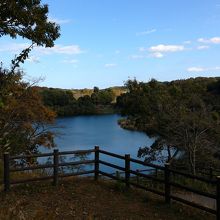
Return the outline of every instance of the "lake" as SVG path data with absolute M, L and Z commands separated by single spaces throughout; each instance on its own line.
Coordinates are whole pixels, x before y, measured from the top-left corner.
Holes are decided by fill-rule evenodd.
M 59 118 L 56 121 L 56 126 L 61 127 L 55 130 L 60 133 L 58 137 L 55 138 L 55 142 L 57 147 L 60 151 L 67 151 L 78 150 L 91 149 L 98 145 L 101 149 L 122 155 L 126 154 L 130 154 L 132 158 L 137 158 L 137 154 L 139 147 L 150 145 L 152 141 L 145 133 L 136 131 L 131 131 L 123 129 L 119 126 L 117 122 L 122 116 L 115 114 L 114 115 L 82 116 Z M 107 156 L 101 154 L 101 158 L 109 162 L 113 162 L 119 165 L 124 166 L 124 161 Z M 103 166 L 103 169 L 109 171 L 113 169 Z

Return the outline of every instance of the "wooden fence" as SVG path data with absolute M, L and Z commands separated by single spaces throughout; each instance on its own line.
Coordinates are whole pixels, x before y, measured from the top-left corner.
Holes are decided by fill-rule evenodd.
M 97 145 L 94 149 L 88 150 L 70 151 L 60 152 L 55 150 L 51 153 L 27 155 L 15 156 L 10 156 L 9 153 L 4 153 L 4 189 L 6 192 L 10 190 L 11 185 L 44 180 L 53 179 L 52 183 L 54 186 L 58 186 L 59 177 L 64 177 L 81 175 L 86 174 L 93 174 L 95 181 L 99 179 L 100 175 L 123 182 L 128 189 L 131 186 L 146 190 L 164 197 L 166 203 L 170 204 L 171 200 L 174 200 L 216 215 L 216 219 L 220 220 L 220 177 L 218 176 L 214 179 L 198 176 L 172 169 L 169 164 L 165 164 L 165 166 L 161 166 L 143 162 L 143 161 L 131 158 L 129 154 L 121 155 L 102 150 Z M 172 188 L 174 187 L 187 192 L 194 193 L 216 201 L 216 209 L 212 209 L 191 201 L 178 197 L 174 194 Z M 33 178 L 28 179 L 14 180 L 11 179 L 11 173 L 14 172 L 26 171 L 31 170 L 44 169 L 47 168 L 53 168 L 53 175 Z M 215 193 L 205 192 L 182 184 L 172 180 L 172 176 L 177 175 L 182 178 L 188 178 L 194 181 L 197 180 L 210 185 L 215 188 Z M 53 157 L 53 163 L 49 164 L 43 164 L 31 166 L 19 167 L 10 166 L 10 162 L 13 161 L 30 158 L 39 158 L 41 157 Z M 87 154 L 90 153 L 94 153 L 93 160 L 82 160 L 71 162 L 60 162 L 60 156 L 78 154 Z M 82 165 L 83 164 L 93 164 L 94 168 L 91 170 L 68 173 L 59 173 L 59 167 Z M 141 173 L 140 171 L 131 169 L 131 163 L 137 164 L 152 168 L 164 175 L 153 175 Z M 163 190 L 159 190 L 153 187 L 147 186 L 138 181 L 134 182 L 132 176 L 139 178 L 148 179 L 155 183 L 159 183 L 163 185 Z M 99 159 L 101 154 L 120 159 L 124 161 L 124 167 Z M 100 164 L 113 168 L 124 173 L 124 178 L 105 172 L 100 169 Z

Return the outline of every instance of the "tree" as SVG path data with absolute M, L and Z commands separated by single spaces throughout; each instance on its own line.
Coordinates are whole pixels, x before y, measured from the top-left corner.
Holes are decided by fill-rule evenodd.
M 98 93 L 99 92 L 99 88 L 95 86 L 93 89 L 93 93 Z
M 111 103 L 113 100 L 115 96 L 112 90 L 112 89 L 99 90 L 95 89 L 94 90 L 93 94 L 92 92 L 91 98 L 94 104 L 98 105 L 102 105 L 111 104 Z M 94 88 L 96 88 L 95 86 Z
M 38 91 L 28 83 L 21 81 L 22 72 L 18 71 L 12 74 L 4 69 L 0 68 L 0 95 L 2 104 L 0 108 L 0 156 L 3 152 L 7 151 L 14 154 L 37 152 L 39 146 L 53 147 L 54 145 L 53 138 L 54 134 L 49 130 L 49 125 L 53 123 L 55 115 L 55 113 L 44 106 Z
M 49 147 L 54 146 L 53 138 L 54 134 L 48 130 L 48 125 L 52 123 L 55 117 L 55 113 L 50 110 L 43 105 L 41 98 L 36 90 L 30 83 L 24 82 L 22 78 L 23 72 L 16 69 L 22 61 L 22 64 L 28 56 L 28 54 L 34 45 L 49 47 L 53 46 L 55 41 L 59 36 L 59 26 L 52 22 L 48 21 L 48 5 L 41 5 L 41 0 L 0 0 L 0 37 L 8 35 L 12 38 L 17 38 L 17 36 L 28 39 L 32 42 L 30 46 L 21 52 L 12 62 L 13 66 L 10 70 L 0 67 L 0 154 L 7 150 L 14 154 L 21 153 L 27 153 L 36 152 L 39 146 L 43 145 Z
M 3 35 L 8 35 L 12 38 L 17 38 L 15 37 L 19 36 L 23 38 L 28 39 L 33 42 L 28 49 L 27 47 L 13 62 L 14 68 L 18 67 L 20 62 L 24 62 L 33 46 L 35 44 L 39 46 L 51 47 L 54 46 L 54 42 L 60 35 L 59 31 L 60 27 L 53 22 L 48 21 L 48 5 L 41 5 L 41 0 L 0 0 L 0 37 L 5 36 Z
M 220 135 L 219 113 L 211 101 L 212 98 L 207 91 L 208 80 L 198 78 L 194 80 L 193 79 L 178 81 L 167 83 L 162 83 L 152 80 L 148 83 L 138 83 L 136 80 L 127 82 L 128 93 L 123 95 L 121 99 L 119 100 L 125 114 L 130 116 L 135 121 L 135 125 L 139 130 L 143 130 L 151 137 L 155 139 L 154 143 L 150 146 L 146 146 L 139 149 L 138 156 L 143 157 L 149 162 L 154 161 L 169 162 L 172 164 L 182 162 L 192 173 L 196 173 L 197 168 L 202 167 L 209 166 L 215 162 L 214 154 L 218 151 L 218 147 Z
M 51 89 L 42 89 L 40 92 L 43 98 L 43 100 L 46 106 L 51 106 L 49 107 L 58 106 L 65 106 L 71 104 L 72 102 L 76 102 L 75 98 L 73 96 L 72 92 L 67 90 L 59 89 L 49 88 Z

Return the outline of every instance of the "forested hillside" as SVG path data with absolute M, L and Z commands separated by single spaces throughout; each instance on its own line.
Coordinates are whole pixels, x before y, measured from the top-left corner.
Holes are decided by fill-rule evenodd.
M 103 89 L 102 90 L 95 86 L 94 89 L 85 89 L 75 90 L 77 89 L 69 90 L 53 88 L 45 88 L 38 87 L 38 90 L 41 95 L 43 99 L 44 104 L 49 107 L 56 112 L 58 116 L 66 116 L 96 114 L 105 114 L 114 113 L 118 110 L 115 107 L 116 98 L 121 94 L 126 92 L 125 88 L 121 87 L 118 87 Z
M 129 80 L 126 84 L 129 93 L 124 94 L 117 99 L 117 106 L 121 108 L 121 113 L 129 117 L 125 120 L 120 121 L 121 126 L 125 128 L 141 130 L 155 139 L 154 143 L 150 146 L 142 146 L 138 153 L 140 157 L 144 157 L 146 161 L 155 161 L 168 162 L 174 165 L 180 165 L 184 167 L 188 167 L 189 171 L 195 174 L 198 169 L 205 167 L 211 167 L 219 165 L 220 137 L 220 78 L 191 78 L 186 80 L 179 80 L 168 82 L 161 82 L 154 80 L 146 83 Z

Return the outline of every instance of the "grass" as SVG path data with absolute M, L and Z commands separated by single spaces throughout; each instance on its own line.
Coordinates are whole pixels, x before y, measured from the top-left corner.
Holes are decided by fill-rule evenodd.
M 9 193 L 0 192 L 0 218 L 5 220 L 14 219 L 30 220 L 34 219 L 38 220 L 45 219 L 86 219 L 90 220 L 113 219 L 122 219 L 137 220 L 146 219 L 153 220 L 164 219 L 175 220 L 173 219 L 184 220 L 189 219 L 196 220 L 215 219 L 215 216 L 196 209 L 173 202 L 171 206 L 165 204 L 163 198 L 144 191 L 131 188 L 129 191 L 127 190 L 117 182 L 108 180 L 100 180 L 96 183 L 92 178 L 86 177 L 69 178 L 61 180 L 58 187 L 52 187 L 50 182 L 41 182 L 15 186 L 12 189 Z

